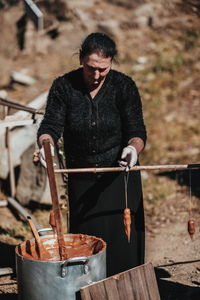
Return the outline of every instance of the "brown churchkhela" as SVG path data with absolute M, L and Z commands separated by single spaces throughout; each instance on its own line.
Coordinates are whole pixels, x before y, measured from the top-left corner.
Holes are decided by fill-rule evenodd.
M 188 232 L 191 238 L 192 239 L 195 232 L 195 221 L 191 219 L 188 221 Z
M 124 220 L 125 232 L 128 238 L 128 242 L 130 242 L 131 226 L 131 212 L 129 208 L 125 208 L 124 211 Z

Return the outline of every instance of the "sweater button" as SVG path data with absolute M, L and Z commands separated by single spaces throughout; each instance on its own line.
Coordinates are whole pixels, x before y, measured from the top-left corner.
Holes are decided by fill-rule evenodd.
M 96 149 L 95 151 L 93 148 L 92 153 L 96 153 Z
M 92 121 L 92 126 L 93 128 L 96 124 L 95 120 L 93 123 Z

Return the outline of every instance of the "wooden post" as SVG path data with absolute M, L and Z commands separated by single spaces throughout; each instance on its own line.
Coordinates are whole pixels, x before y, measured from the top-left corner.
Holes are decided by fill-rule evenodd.
M 53 165 L 53 160 L 50 147 L 50 143 L 48 139 L 43 140 L 43 145 L 45 154 L 45 158 L 47 166 L 47 171 L 49 182 L 50 189 L 52 201 L 53 211 L 55 219 L 57 235 L 59 250 L 59 252 L 61 260 L 62 260 L 67 257 L 66 256 L 65 250 L 64 235 L 62 225 L 62 220 L 58 196 L 56 183 Z

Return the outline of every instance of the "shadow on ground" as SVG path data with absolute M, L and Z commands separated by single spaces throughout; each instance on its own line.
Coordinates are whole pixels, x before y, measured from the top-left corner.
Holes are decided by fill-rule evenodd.
M 10 275 L 12 279 L 13 278 L 16 279 L 15 264 L 15 246 L 6 244 L 1 242 L 0 243 L 0 268 L 12 268 L 14 272 L 14 274 Z M 16 294 L 12 292 L 9 293 L 10 286 L 14 283 L 8 283 L 0 282 L 0 300 L 16 300 L 18 299 L 17 294 Z M 1 288 L 6 287 L 4 286 L 9 286 L 8 292 L 1 294 Z
M 167 271 L 161 268 L 155 268 L 155 271 L 157 279 L 160 296 L 161 300 L 199 300 L 200 298 L 200 287 L 195 287 L 182 284 L 178 283 L 179 282 L 174 282 L 167 280 L 168 277 L 168 279 L 172 276 Z
M 18 298 L 17 294 L 0 294 L 0 300 L 17 300 Z
M 161 172 L 156 175 L 159 176 L 166 176 L 171 179 L 176 181 L 180 186 L 187 186 L 190 188 L 191 186 L 191 191 L 192 195 L 197 197 L 200 198 L 200 183 L 199 185 L 200 179 L 200 169 L 188 169 L 186 170 L 181 170 L 166 172 Z
M 9 245 L 5 243 L 1 242 L 0 243 L 0 268 L 9 267 L 15 269 L 15 246 L 13 245 Z

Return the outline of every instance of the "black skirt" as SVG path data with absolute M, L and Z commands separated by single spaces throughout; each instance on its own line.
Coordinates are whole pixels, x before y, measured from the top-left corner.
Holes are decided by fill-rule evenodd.
M 117 173 L 99 175 L 93 174 L 88 174 L 88 176 L 82 176 L 73 174 L 69 175 L 68 187 L 70 211 L 70 233 L 79 233 L 96 236 L 102 238 L 107 244 L 107 277 L 129 269 L 144 263 L 144 214 L 140 176 L 139 172 L 130 172 L 128 184 L 128 207 L 130 207 L 132 212 L 131 219 L 131 239 L 129 243 L 124 230 L 123 215 L 123 211 L 125 207 L 124 173 Z

